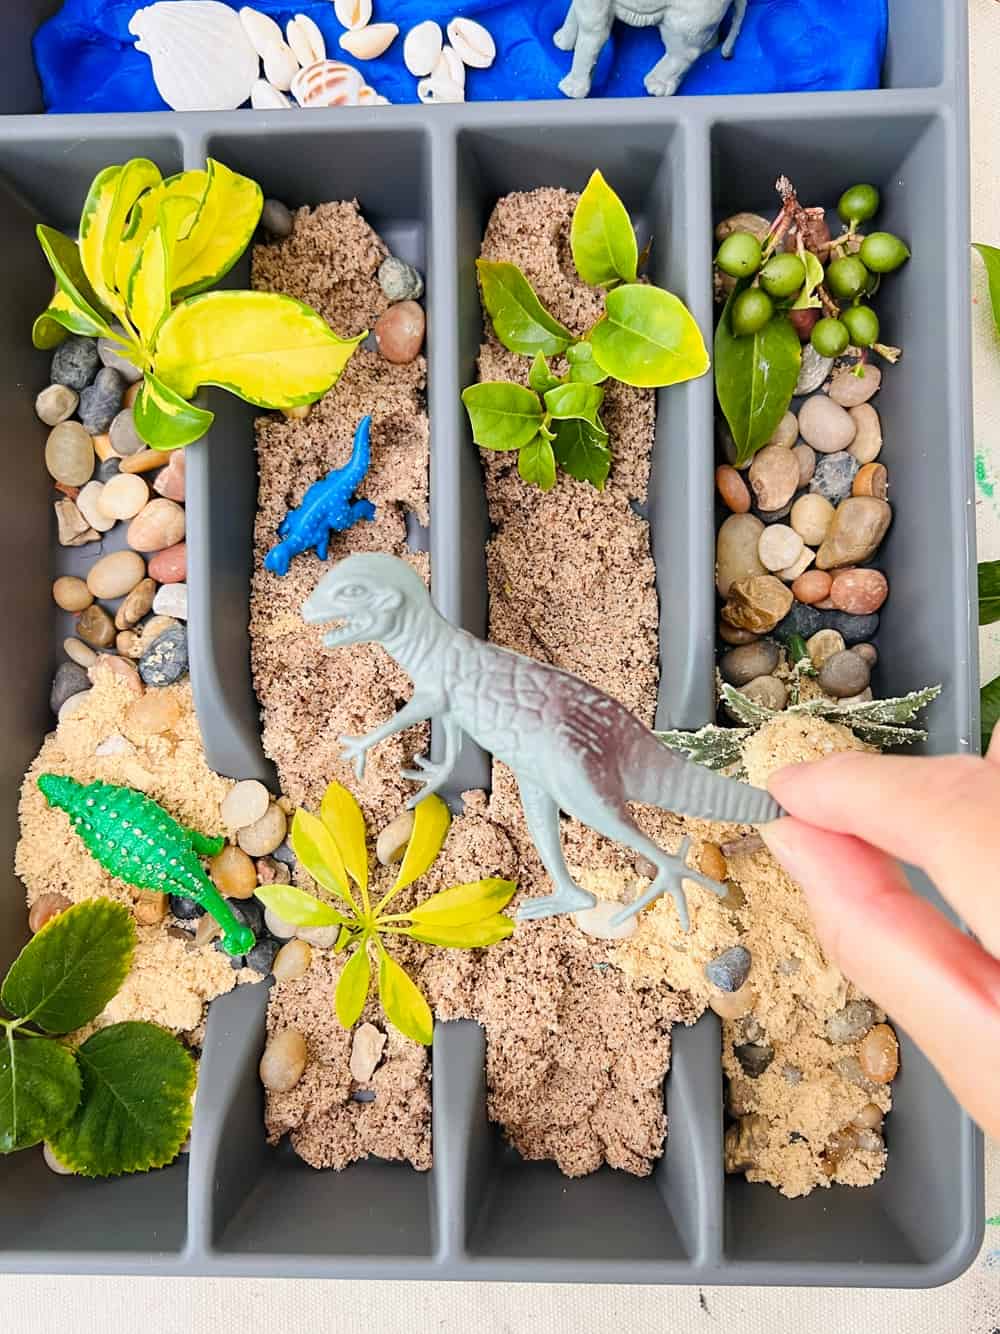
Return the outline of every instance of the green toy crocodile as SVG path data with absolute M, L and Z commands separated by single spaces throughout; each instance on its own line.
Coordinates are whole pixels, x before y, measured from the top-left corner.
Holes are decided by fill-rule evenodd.
M 137 790 L 96 781 L 85 786 L 67 775 L 43 774 L 36 780 L 49 805 L 64 810 L 91 855 L 112 875 L 136 888 L 172 894 L 193 900 L 207 911 L 223 929 L 222 946 L 232 956 L 242 956 L 252 949 L 256 940 L 251 929 L 239 921 L 206 875 L 198 857 L 218 855 L 226 841 L 185 829 L 157 803 Z

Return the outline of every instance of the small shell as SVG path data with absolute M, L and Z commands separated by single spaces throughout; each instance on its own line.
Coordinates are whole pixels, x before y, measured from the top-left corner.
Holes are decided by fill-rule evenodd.
M 373 9 L 372 0 L 334 0 L 334 10 L 336 17 L 342 26 L 352 31 L 356 31 L 364 27 L 371 21 Z
M 447 25 L 447 33 L 449 41 L 461 60 L 469 67 L 485 69 L 492 65 L 496 56 L 496 48 L 494 40 L 488 30 L 478 23 L 468 18 L 456 17 Z
M 268 47 L 263 57 L 264 73 L 267 80 L 280 90 L 286 91 L 290 88 L 292 80 L 299 72 L 299 63 L 293 51 L 285 42 Z
M 302 68 L 326 58 L 326 49 L 325 40 L 321 31 L 314 21 L 307 15 L 301 13 L 296 15 L 286 24 L 286 40 Z
M 368 60 L 376 58 L 387 50 L 397 35 L 399 30 L 395 23 L 380 23 L 367 26 L 357 31 L 348 31 L 340 36 L 339 45 L 359 60 Z
M 465 101 L 464 89 L 448 77 L 436 75 L 418 81 L 417 92 L 419 100 L 425 104 L 454 103 L 460 103 Z
M 377 93 L 376 90 L 365 84 L 357 95 L 357 106 L 391 105 L 389 99 Z
M 173 110 L 233 110 L 245 103 L 259 74 L 259 58 L 235 11 L 216 0 L 163 0 L 135 11 L 127 28 L 137 39 L 135 49 L 149 56 L 155 85 L 164 102 Z
M 248 6 L 244 6 L 238 12 L 240 21 L 246 34 L 258 55 L 263 59 L 269 47 L 282 42 L 281 28 L 273 18 Z
M 407 34 L 404 43 L 404 62 L 410 73 L 419 78 L 430 75 L 440 59 L 443 43 L 443 38 L 440 26 L 432 20 L 427 20 L 412 28 Z
M 292 81 L 291 91 L 297 103 L 304 108 L 355 105 L 363 84 L 363 78 L 357 69 L 343 62 L 326 59 L 313 64 L 300 71 Z
M 449 79 L 463 89 L 465 88 L 466 76 L 466 67 L 456 52 L 450 45 L 445 45 L 442 49 L 441 56 L 432 74 L 431 78 L 445 78 Z
M 252 88 L 250 98 L 252 108 L 261 110 L 280 109 L 290 109 L 290 104 L 284 94 L 264 79 L 258 79 Z

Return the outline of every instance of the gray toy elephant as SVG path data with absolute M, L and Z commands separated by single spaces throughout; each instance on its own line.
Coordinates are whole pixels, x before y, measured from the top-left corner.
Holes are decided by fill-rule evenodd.
M 609 35 L 615 17 L 634 27 L 658 26 L 666 54 L 647 74 L 644 81 L 647 91 L 653 96 L 669 96 L 673 94 L 695 60 L 717 43 L 719 27 L 731 4 L 734 8 L 733 21 L 722 48 L 722 56 L 731 57 L 745 16 L 748 0 L 626 0 L 571 0 L 566 19 L 554 36 L 555 46 L 574 53 L 571 70 L 558 86 L 567 97 L 581 98 L 589 96 L 594 66 Z

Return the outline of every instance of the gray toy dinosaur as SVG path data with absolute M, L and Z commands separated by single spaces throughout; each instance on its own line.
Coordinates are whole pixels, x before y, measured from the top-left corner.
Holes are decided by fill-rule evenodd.
M 528 827 L 556 892 L 521 906 L 519 917 L 533 919 L 592 907 L 597 899 L 572 881 L 560 848 L 560 810 L 647 858 L 659 870 L 649 889 L 612 919 L 622 923 L 669 889 L 685 930 L 689 923 L 682 879 L 694 880 L 724 897 L 726 887 L 685 866 L 686 840 L 677 855 L 667 854 L 635 826 L 626 803 L 643 802 L 677 813 L 736 823 L 764 822 L 777 817 L 781 810 L 766 793 L 707 770 L 669 750 L 619 702 L 567 672 L 491 644 L 453 627 L 435 610 L 420 575 L 399 558 L 379 553 L 347 556 L 325 575 L 301 608 L 309 624 L 343 623 L 323 638 L 328 647 L 378 641 L 414 681 L 412 698 L 393 716 L 364 737 L 342 738 L 344 759 L 353 759 L 358 777 L 363 776 L 366 752 L 383 739 L 433 717 L 444 731 L 444 757 L 439 764 L 421 756 L 402 776 L 425 785 L 409 804 L 443 788 L 452 774 L 463 732 L 514 770 Z
M 589 96 L 594 66 L 617 18 L 630 26 L 641 27 L 658 26 L 666 54 L 647 74 L 644 81 L 647 91 L 654 96 L 672 96 L 693 63 L 717 43 L 719 26 L 731 4 L 735 6 L 733 21 L 722 47 L 722 56 L 727 59 L 731 57 L 745 16 L 748 0 L 572 0 L 565 21 L 553 38 L 556 47 L 574 53 L 571 69 L 558 86 L 567 97 L 582 98 Z

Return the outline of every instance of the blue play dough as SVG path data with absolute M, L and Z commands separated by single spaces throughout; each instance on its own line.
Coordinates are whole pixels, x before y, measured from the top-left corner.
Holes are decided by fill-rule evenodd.
M 725 61 L 717 48 L 698 60 L 681 86 L 684 94 L 814 91 L 878 87 L 887 33 L 887 0 L 751 0 L 733 59 Z M 135 51 L 127 25 L 141 0 L 65 0 L 62 9 L 35 33 L 34 52 L 47 110 L 54 112 L 113 112 L 167 109 L 154 86 L 149 58 Z M 482 0 L 394 0 L 391 6 L 376 0 L 376 20 L 392 18 L 403 32 L 421 20 L 434 18 L 444 27 L 456 13 L 479 18 L 494 36 L 499 57 L 491 69 L 467 71 L 466 97 L 468 101 L 561 99 L 557 84 L 569 68 L 570 55 L 556 50 L 551 38 L 564 19 L 569 0 L 541 0 L 541 4 Z M 642 79 L 663 53 L 656 28 L 636 29 L 617 22 L 595 69 L 591 96 L 645 96 Z M 403 66 L 401 37 L 384 56 L 369 62 L 348 61 L 362 69 L 367 82 L 393 103 L 417 102 L 416 81 Z M 310 15 L 324 32 L 330 58 L 340 58 L 340 28 L 329 0 L 303 0 L 290 6 L 273 0 L 256 0 L 253 7 L 284 23 L 298 11 Z M 242 0 L 224 0 L 237 10 Z

